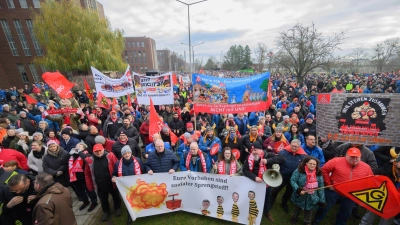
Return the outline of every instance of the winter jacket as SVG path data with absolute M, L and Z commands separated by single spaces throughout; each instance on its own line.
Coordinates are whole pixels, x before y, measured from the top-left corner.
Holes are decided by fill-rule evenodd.
M 70 138 L 68 142 L 62 138 L 60 140 L 60 144 L 59 144 L 63 149 L 69 153 L 72 148 L 75 148 L 78 143 L 80 143 L 80 141 L 78 139 L 71 136 L 70 137 Z
M 317 146 L 310 147 L 306 144 L 301 145 L 301 146 L 308 155 L 316 157 L 320 162 L 320 167 L 324 166 L 325 162 L 324 154 L 323 153 L 322 149 Z
M 351 166 L 347 161 L 346 157 L 338 157 L 333 159 L 332 159 L 325 164 L 321 169 L 323 174 L 324 182 L 326 186 L 331 185 L 336 183 L 340 183 L 365 177 L 373 175 L 373 173 L 369 165 L 361 161 L 355 166 Z
M 165 123 L 166 122 L 167 124 L 171 124 L 170 123 L 173 119 L 173 114 L 172 110 L 169 114 L 166 110 L 163 114 L 162 112 L 162 116 Z
M 136 173 L 135 175 L 134 163 L 132 157 L 128 160 L 122 159 L 122 176 L 126 176 L 137 175 Z M 118 177 L 118 168 L 121 162 L 121 160 L 118 160 L 115 164 L 112 176 L 117 177 Z M 143 163 L 140 158 L 135 157 L 135 158 L 138 162 L 140 166 L 141 174 L 144 174 L 145 170 Z
M 371 169 L 375 169 L 378 168 L 377 161 L 376 161 L 374 153 L 364 145 L 361 145 L 358 149 L 360 150 L 361 154 L 361 161 L 362 161 L 368 164 L 371 168 Z M 351 148 L 351 143 L 343 143 L 336 148 L 336 152 L 340 155 L 337 156 L 345 156 L 347 152 L 348 149 Z
M 22 128 L 29 133 L 30 136 L 34 135 L 33 134 L 36 130 L 36 122 L 34 120 L 27 118 L 29 117 L 23 118 L 20 117 L 15 123 L 15 124 L 18 128 Z
M 114 122 L 111 118 L 112 117 L 108 117 L 106 121 L 104 122 L 103 129 L 103 136 L 106 138 L 115 138 L 115 134 L 116 135 L 119 128 L 123 126 L 123 121 L 121 118 L 117 118 Z
M 294 153 L 290 150 L 290 146 L 287 146 L 286 148 L 278 153 L 278 155 L 282 156 L 285 158 L 285 162 L 280 165 L 280 172 L 283 178 L 286 179 L 290 179 L 293 173 L 301 162 L 307 155 L 302 148 L 300 148 Z
M 101 160 L 101 159 L 95 156 L 90 156 L 92 157 L 87 157 L 85 158 L 85 162 L 86 162 L 84 171 L 85 177 L 86 186 L 89 191 L 93 191 L 98 189 L 98 188 L 94 171 L 94 160 Z M 110 177 L 112 177 L 114 166 L 116 164 L 117 160 L 116 156 L 111 152 L 109 153 L 105 151 L 103 156 L 107 158 L 108 162 L 108 169 L 110 173 Z M 115 187 L 117 186 L 113 185 L 115 189 Z
M 87 149 L 90 154 L 94 153 L 93 152 L 93 147 L 96 143 L 95 140 L 96 136 L 101 136 L 98 134 L 94 134 L 94 135 L 89 133 L 86 137 L 84 141 L 84 143 L 88 146 Z
M 299 129 L 303 136 L 306 137 L 309 135 L 313 135 L 316 136 L 316 125 L 314 123 L 310 124 L 306 123 L 304 123 L 300 125 Z M 309 130 L 306 132 L 303 130 L 305 129 L 307 128 Z
M 254 181 L 256 180 L 256 177 L 258 177 L 259 167 L 261 161 L 261 157 L 257 163 L 255 160 L 254 164 L 253 169 L 251 172 L 249 168 L 248 157 L 243 164 L 243 175 Z M 284 163 L 285 160 L 283 156 L 278 155 L 274 153 L 270 153 L 264 152 L 264 159 L 267 159 L 267 169 L 271 169 L 273 164 L 280 164 Z
M 179 163 L 178 159 L 173 151 L 167 150 L 164 147 L 164 150 L 161 154 L 156 151 L 151 152 L 148 157 L 147 162 L 145 166 L 146 168 L 146 172 L 152 170 L 154 174 L 155 173 L 162 173 L 169 172 L 170 169 L 177 171 Z
M 64 150 L 60 147 L 58 147 L 59 149 L 57 155 L 57 156 L 52 155 L 48 153 L 47 154 L 43 156 L 43 171 L 50 174 L 54 177 L 54 181 L 60 183 L 65 186 L 69 183 L 68 164 L 69 160 L 69 156 L 68 152 Z M 59 176 L 56 176 L 56 175 L 58 171 L 62 171 L 64 173 Z
M 396 178 L 398 177 L 394 177 L 392 169 L 393 169 L 393 164 L 394 163 L 390 162 L 385 164 L 381 167 L 377 168 L 373 170 L 374 175 L 381 175 L 386 176 L 392 181 L 396 188 L 398 187 L 399 183 L 400 182 L 396 182 Z
M 30 169 L 31 170 L 36 171 L 38 173 L 42 173 L 43 171 L 43 158 L 47 153 L 47 148 L 43 147 L 41 148 L 45 148 L 45 152 L 42 158 L 37 158 L 33 155 L 33 151 L 30 152 L 28 156 L 28 165 Z
M 144 144 L 146 145 L 150 143 L 151 143 L 149 139 L 149 123 L 147 122 L 143 122 L 140 127 L 140 135 L 142 135 Z
M 317 190 L 312 194 L 307 193 L 303 195 L 300 195 L 298 190 L 301 188 L 305 187 L 307 178 L 305 173 L 300 173 L 298 169 L 296 169 L 293 173 L 292 177 L 290 178 L 290 182 L 294 190 L 291 197 L 291 201 L 298 206 L 304 210 L 314 210 L 318 208 L 318 203 L 324 203 L 325 201 L 324 189 Z M 324 185 L 323 177 L 317 175 L 318 187 L 323 187 Z
M 147 145 L 146 144 L 145 151 L 143 154 L 143 156 L 146 154 L 150 154 L 150 153 L 155 151 L 156 149 L 154 143 L 151 143 Z M 164 142 L 164 148 L 168 150 L 172 150 L 171 146 L 168 142 Z
M 68 188 L 64 187 L 60 183 L 56 183 L 48 187 L 43 189 L 37 194 L 36 198 L 31 201 L 37 202 L 33 211 L 34 225 L 75 225 L 77 224 L 73 210 L 71 193 Z
M 180 121 L 179 119 L 175 121 L 175 119 L 174 119 L 169 123 L 168 124 L 168 125 L 172 132 L 173 132 L 178 136 L 182 135 L 184 130 L 184 125 L 181 119 Z M 176 133 L 174 132 L 176 129 Z
M 284 135 L 288 142 L 289 142 L 290 144 L 293 139 L 293 134 L 292 136 L 291 132 L 288 131 L 284 133 Z M 303 135 L 301 133 L 294 139 L 296 139 L 300 140 L 301 144 L 305 144 L 305 140 Z
M 190 171 L 197 172 L 210 173 L 211 165 L 211 163 L 207 154 L 203 154 L 204 160 L 205 158 L 206 167 L 206 171 L 203 171 L 203 168 L 200 156 L 198 155 L 194 164 L 192 160 L 191 161 L 189 164 L 189 169 Z M 186 171 L 188 170 L 186 167 L 186 160 L 189 153 L 190 155 L 190 152 L 188 152 L 184 154 L 183 153 L 183 157 L 181 157 L 179 167 L 181 172 L 182 171 Z
M 219 138 L 218 137 L 214 137 L 211 139 L 205 137 L 201 137 L 199 141 L 199 148 L 202 152 L 207 154 L 212 162 L 213 159 L 215 163 L 216 162 L 218 158 L 218 154 L 212 155 L 211 156 L 210 150 L 215 143 L 219 145 L 219 148 L 218 153 L 222 153 L 222 144 Z M 206 149 L 209 148 L 211 148 L 210 149 Z
M 0 161 L 3 163 L 0 163 L 0 165 L 1 165 L 6 162 L 13 160 L 17 161 L 18 165 L 18 167 L 27 171 L 28 171 L 29 168 L 27 164 L 27 159 L 24 154 L 21 153 L 13 149 L 1 149 L 0 152 Z
M 234 118 L 234 121 L 238 127 L 238 130 L 241 135 L 247 134 L 246 133 L 248 130 L 249 120 L 245 115 L 242 120 L 237 117 Z
M 123 126 L 119 128 L 114 137 L 115 140 L 118 140 L 119 134 L 123 131 L 127 132 L 128 139 L 129 138 L 134 138 L 136 142 L 140 143 L 139 142 L 139 133 L 137 129 L 132 125 L 128 125 L 130 126 L 128 127 Z
M 141 150 L 137 142 L 132 138 L 128 138 L 128 140 L 126 144 L 121 143 L 119 140 L 114 143 L 112 147 L 112 151 L 119 161 L 119 158 L 120 160 L 122 156 L 121 151 L 124 146 L 127 145 L 131 148 L 132 152 L 132 155 L 139 158 L 141 157 Z

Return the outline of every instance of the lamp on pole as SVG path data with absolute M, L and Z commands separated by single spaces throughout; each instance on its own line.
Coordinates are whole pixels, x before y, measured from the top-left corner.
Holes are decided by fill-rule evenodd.
M 192 65 L 191 58 L 191 43 L 190 26 L 190 6 L 192 5 L 206 1 L 208 0 L 203 0 L 188 4 L 178 0 L 175 0 L 187 6 L 188 8 L 188 30 L 189 36 L 188 34 L 189 38 L 189 68 L 190 72 L 192 72 L 191 68 L 192 70 L 191 63 Z

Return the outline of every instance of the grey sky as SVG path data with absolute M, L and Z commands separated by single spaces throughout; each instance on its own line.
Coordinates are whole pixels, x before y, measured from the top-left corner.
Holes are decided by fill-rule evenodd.
M 345 55 L 351 52 L 356 47 L 369 47 L 388 38 L 400 37 L 400 0 L 286 0 L 209 0 L 204 2 L 190 6 L 192 45 L 205 41 L 205 44 L 195 47 L 195 54 L 200 54 L 204 61 L 211 55 L 216 56 L 218 60 L 221 51 L 226 52 L 230 46 L 236 44 L 249 45 L 252 51 L 258 42 L 264 42 L 272 51 L 276 50 L 274 41 L 280 32 L 285 31 L 292 27 L 297 23 L 308 25 L 314 23 L 316 28 L 325 35 L 329 35 L 345 31 L 347 40 L 341 47 L 343 51 L 336 54 Z M 153 38 L 156 42 L 158 50 L 168 48 L 181 54 L 189 48 L 181 43 L 188 43 L 188 35 L 187 6 L 174 0 L 99 0 L 104 6 L 105 13 L 114 28 L 124 29 L 125 36 L 147 36 Z M 195 2 L 198 0 L 181 0 L 187 3 Z

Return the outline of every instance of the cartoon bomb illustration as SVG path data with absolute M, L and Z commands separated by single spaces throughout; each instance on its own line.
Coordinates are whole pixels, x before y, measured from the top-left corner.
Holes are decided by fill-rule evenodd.
M 179 208 L 183 207 L 182 206 L 182 200 L 180 199 L 175 199 L 175 195 L 176 196 L 180 195 L 177 193 L 175 194 L 168 195 L 168 197 L 172 197 L 172 200 L 170 200 L 166 201 L 166 207 L 169 209 L 173 210 Z
M 351 116 L 353 117 L 351 118 L 355 120 L 359 119 L 364 120 L 368 120 L 372 118 L 376 118 L 377 116 L 377 114 L 374 108 L 372 108 L 368 102 L 364 102 L 363 105 L 360 106 L 355 108 L 354 111 Z

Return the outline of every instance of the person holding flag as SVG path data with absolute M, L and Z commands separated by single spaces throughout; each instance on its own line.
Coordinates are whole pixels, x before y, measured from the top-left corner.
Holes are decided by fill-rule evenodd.
M 205 132 L 206 130 L 206 132 L 205 136 L 200 138 L 199 142 L 199 146 L 200 150 L 208 155 L 211 160 L 216 161 L 217 161 L 218 158 L 218 154 L 215 154 L 217 153 L 211 151 L 213 147 L 214 147 L 218 145 L 218 151 L 216 152 L 221 153 L 222 153 L 222 144 L 219 138 L 214 136 L 214 132 L 212 127 L 211 126 L 207 126 Z
M 354 207 L 356 203 L 350 199 L 339 194 L 335 189 L 333 185 L 373 175 L 372 170 L 369 165 L 361 161 L 361 151 L 357 148 L 353 147 L 347 150 L 346 157 L 339 157 L 332 159 L 325 164 L 322 168 L 322 172 L 324 180 L 325 185 L 330 187 L 325 189 L 326 208 L 319 207 L 316 213 L 313 221 L 313 225 L 318 225 L 323 220 L 330 209 L 339 201 L 340 203 L 340 208 L 338 213 L 336 217 L 336 225 L 345 225 L 351 214 Z

